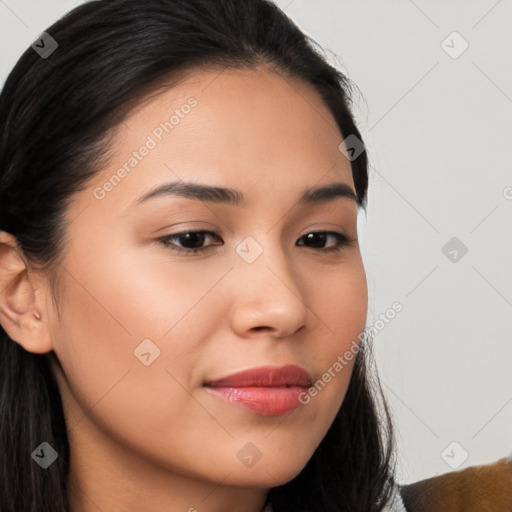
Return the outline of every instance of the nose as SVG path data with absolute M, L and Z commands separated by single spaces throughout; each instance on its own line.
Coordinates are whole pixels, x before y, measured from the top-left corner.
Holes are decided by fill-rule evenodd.
M 317 318 L 312 312 L 307 302 L 307 284 L 291 266 L 289 259 L 281 248 L 272 248 L 266 247 L 257 259 L 251 263 L 241 260 L 237 262 L 233 271 L 233 293 L 234 301 L 231 311 L 231 322 L 233 330 L 242 338 L 260 336 L 261 331 L 272 338 L 278 338 L 290 336 L 307 327 L 312 329 Z

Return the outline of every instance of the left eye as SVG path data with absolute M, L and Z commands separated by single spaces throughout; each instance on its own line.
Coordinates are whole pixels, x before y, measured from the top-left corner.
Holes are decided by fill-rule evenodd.
M 215 232 L 200 230 L 198 231 L 189 231 L 170 235 L 157 239 L 157 241 L 173 251 L 180 253 L 194 253 L 203 252 L 208 250 L 215 245 L 221 245 L 219 243 L 206 246 L 202 246 L 206 238 L 214 238 L 221 241 L 220 236 Z M 350 245 L 353 241 L 348 238 L 345 234 L 332 231 L 319 231 L 317 232 L 312 232 L 302 236 L 299 240 L 303 239 L 310 243 L 323 245 L 328 237 L 332 237 L 336 240 L 336 244 L 332 247 L 328 248 L 320 247 L 311 247 L 317 249 L 323 252 L 339 251 L 345 246 Z M 177 240 L 182 245 L 180 246 L 172 242 Z M 304 245 L 303 242 L 298 245 Z

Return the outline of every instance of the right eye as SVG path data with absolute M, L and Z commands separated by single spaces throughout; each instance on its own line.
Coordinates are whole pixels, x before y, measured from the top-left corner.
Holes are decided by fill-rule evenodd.
M 214 232 L 202 230 L 197 230 L 195 231 L 186 231 L 165 236 L 157 239 L 158 242 L 173 251 L 180 253 L 190 253 L 194 254 L 208 250 L 213 246 L 211 245 L 204 247 L 200 247 L 203 245 L 205 238 L 212 237 L 220 239 L 220 236 Z M 172 241 L 178 240 L 184 247 L 181 247 Z M 220 244 L 212 244 L 216 246 Z M 186 247 L 188 245 L 194 247 Z

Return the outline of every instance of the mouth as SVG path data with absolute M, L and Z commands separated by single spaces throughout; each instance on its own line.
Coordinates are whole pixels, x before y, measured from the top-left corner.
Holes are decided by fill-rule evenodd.
M 263 366 L 235 373 L 218 379 L 206 381 L 205 385 L 209 387 L 283 387 L 297 386 L 308 387 L 312 385 L 312 377 L 306 370 L 296 365 L 291 364 L 283 366 Z
M 271 366 L 260 367 L 237 373 L 215 380 L 205 381 L 204 386 L 206 391 L 232 405 L 243 407 L 261 415 L 270 416 L 281 415 L 290 412 L 304 403 L 300 399 L 312 384 L 311 375 L 301 367 L 294 365 L 280 366 Z

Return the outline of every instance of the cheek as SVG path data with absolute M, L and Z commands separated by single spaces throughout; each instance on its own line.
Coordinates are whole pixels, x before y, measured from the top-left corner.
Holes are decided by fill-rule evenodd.
M 136 431 L 142 422 L 164 425 L 168 431 L 176 412 L 199 407 L 183 389 L 198 383 L 200 376 L 197 363 L 200 358 L 204 343 L 211 336 L 221 314 L 220 294 L 213 287 L 224 273 L 218 269 L 214 272 L 207 268 L 183 271 L 187 265 L 173 264 L 167 260 L 129 259 L 126 254 L 117 254 L 114 250 L 104 252 L 96 261 L 102 264 L 92 265 L 88 259 L 70 258 L 66 263 L 67 275 L 60 311 L 61 319 L 54 329 L 55 351 L 66 373 L 74 398 L 83 411 L 74 411 L 73 425 L 88 411 L 94 409 L 95 414 L 106 411 L 114 429 L 132 411 L 138 411 L 126 429 Z M 197 410 L 190 414 L 197 417 Z
M 355 259 L 353 264 L 339 267 L 326 278 L 321 280 L 323 286 L 314 288 L 314 295 L 311 299 L 311 308 L 319 318 L 318 333 L 313 338 L 319 340 L 320 347 L 312 345 L 308 347 L 310 353 L 315 355 L 317 365 L 323 372 L 311 396 L 311 400 L 317 400 L 325 405 L 332 419 L 342 403 L 351 378 L 353 368 L 366 325 L 368 296 L 366 277 L 361 259 Z
M 326 340 L 332 340 L 334 344 L 329 344 L 329 348 L 338 350 L 342 349 L 354 339 L 359 342 L 359 335 L 363 332 L 366 323 L 368 300 L 367 283 L 364 268 L 360 258 L 355 258 L 349 263 L 335 268 L 330 273 L 328 269 L 319 278 L 320 285 L 313 287 L 314 295 L 311 299 L 312 308 L 318 316 L 325 331 Z
M 99 272 L 81 275 L 81 284 L 71 278 L 66 284 L 66 292 L 61 311 L 61 320 L 55 333 L 56 352 L 67 378 L 62 391 L 71 438 L 89 438 L 98 429 L 131 450 L 145 454 L 168 465 L 184 466 L 194 440 L 204 435 L 200 427 L 207 424 L 218 429 L 199 402 L 191 398 L 189 390 L 196 379 L 198 350 L 206 334 L 196 322 L 193 313 L 201 308 L 193 307 L 212 284 L 198 284 L 196 291 L 147 279 L 136 272 L 128 279 L 121 269 L 102 267 L 109 279 L 103 279 Z M 142 350 L 137 350 L 143 340 L 153 340 Z M 143 363 L 145 353 L 149 353 L 149 366 Z M 177 439 L 182 439 L 181 446 L 177 446 Z

